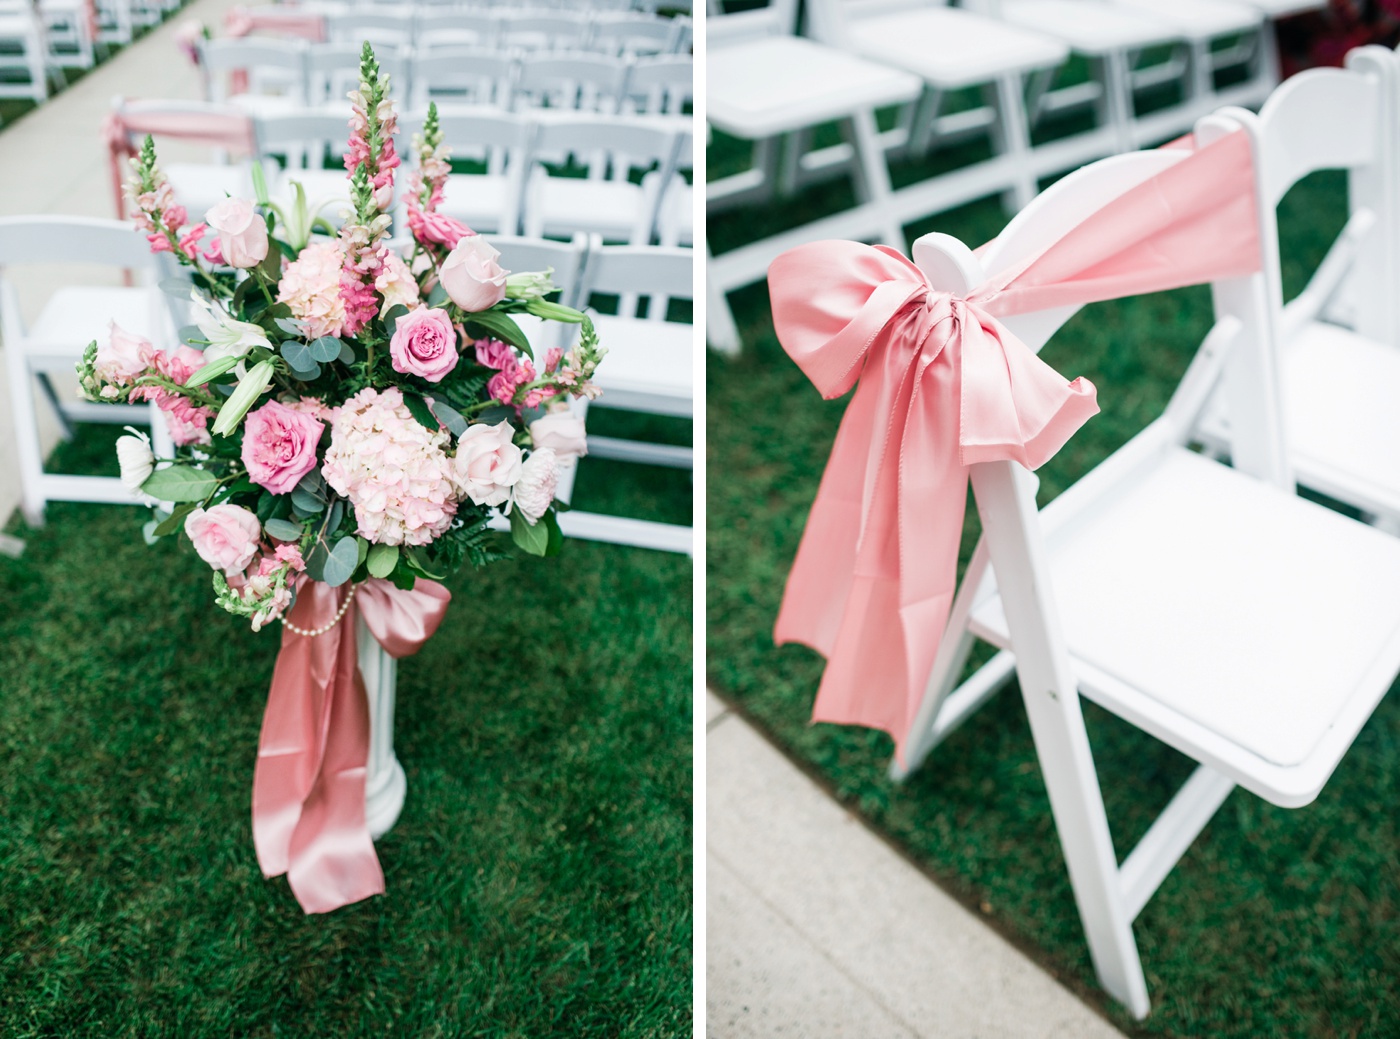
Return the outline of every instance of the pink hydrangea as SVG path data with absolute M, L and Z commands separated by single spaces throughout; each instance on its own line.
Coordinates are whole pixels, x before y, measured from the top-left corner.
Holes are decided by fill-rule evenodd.
M 336 492 L 348 498 L 355 510 L 359 534 L 371 542 L 394 545 L 426 545 L 447 530 L 455 514 L 459 495 L 449 455 L 450 438 L 445 431 L 430 431 L 411 415 L 397 387 L 380 391 L 367 387 L 338 408 L 321 474 Z
M 341 295 L 341 274 L 345 255 L 337 242 L 328 241 L 313 244 L 302 250 L 297 259 L 284 270 L 279 287 L 278 301 L 288 304 L 295 318 L 305 323 L 308 337 L 313 338 L 328 335 L 340 335 L 346 320 L 345 305 Z
M 398 254 L 387 249 L 382 256 L 382 265 L 374 283 L 374 288 L 383 298 L 382 310 L 386 312 L 397 304 L 410 308 L 416 307 L 420 302 L 420 297 L 418 284 L 409 267 Z

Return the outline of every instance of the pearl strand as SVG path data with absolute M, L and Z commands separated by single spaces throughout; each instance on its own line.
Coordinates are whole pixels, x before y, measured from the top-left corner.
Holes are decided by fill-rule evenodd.
M 284 617 L 282 621 L 284 627 L 296 634 L 306 637 L 316 637 L 327 633 L 336 626 L 345 615 L 352 603 L 358 586 L 353 584 L 332 621 L 319 628 L 310 630 L 299 628 L 291 623 Z

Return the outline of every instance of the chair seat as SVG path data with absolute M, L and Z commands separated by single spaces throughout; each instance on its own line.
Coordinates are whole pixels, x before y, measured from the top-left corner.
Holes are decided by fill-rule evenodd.
M 1078 52 L 1096 56 L 1127 48 L 1141 48 L 1180 40 L 1180 34 L 1159 19 L 1098 0 L 1003 0 L 1000 9 L 1001 17 L 1011 24 L 1038 31 L 1063 41 Z
M 179 203 L 186 207 L 192 219 L 202 220 L 206 211 L 227 197 L 253 198 L 254 191 L 249 165 L 245 163 L 230 165 L 174 163 L 164 169 Z
M 603 391 L 598 405 L 622 404 L 625 398 L 629 408 L 644 400 L 652 402 L 656 410 L 669 414 L 692 414 L 693 408 L 694 326 L 684 323 L 650 321 L 598 314 L 593 319 L 600 343 L 608 351 L 599 366 L 595 380 Z
M 1114 0 L 1114 2 L 1160 19 L 1187 38 L 1199 41 L 1226 35 L 1251 31 L 1262 25 L 1263 17 L 1257 8 L 1228 0 Z
M 441 212 L 461 221 L 476 231 L 513 233 L 515 228 L 502 228 L 503 214 L 507 213 L 511 186 L 507 176 L 487 174 L 450 174 L 446 183 L 443 202 L 438 206 Z
M 1306 12 L 1325 10 L 1328 6 L 1327 0 L 1238 0 L 1249 6 L 1255 8 L 1271 19 L 1287 17 Z
M 526 212 L 527 232 L 540 237 L 581 232 L 602 234 L 608 240 L 630 240 L 640 218 L 646 213 L 647 195 L 642 186 L 626 181 L 591 180 L 582 178 L 537 176 L 531 181 Z
M 1392 509 L 1400 503 L 1400 349 L 1376 342 L 1334 325 L 1317 322 L 1305 326 L 1284 352 L 1281 366 L 1290 453 L 1302 482 L 1328 493 L 1344 495 L 1350 504 L 1357 496 L 1389 503 Z
M 718 130 L 746 139 L 763 139 L 791 129 L 813 125 L 848 116 L 853 112 L 912 100 L 922 92 L 922 85 L 916 77 L 798 37 L 755 39 L 731 46 L 714 47 L 707 56 L 707 117 Z
M 1297 806 L 1314 798 L 1400 667 L 1400 540 L 1183 449 L 1171 449 L 1118 489 L 1114 497 L 1048 536 L 1052 578 L 1065 637 L 1085 695 L 1277 804 Z M 974 609 L 974 633 L 1004 647 L 1009 643 L 1001 600 L 994 596 Z
M 853 20 L 849 29 L 851 48 L 868 58 L 914 72 L 936 87 L 949 89 L 985 83 L 1000 75 L 1057 67 L 1069 57 L 1068 48 L 1061 41 L 960 10 L 942 7 L 928 7 Z
M 26 352 L 68 363 L 81 356 L 88 343 L 94 340 L 104 344 L 109 336 L 109 323 L 114 322 L 126 331 L 163 346 L 168 330 L 161 303 L 148 288 L 72 286 L 56 290 L 30 328 L 26 343 Z

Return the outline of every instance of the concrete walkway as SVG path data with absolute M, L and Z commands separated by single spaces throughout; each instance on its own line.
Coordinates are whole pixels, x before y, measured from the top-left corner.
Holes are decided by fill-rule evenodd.
M 39 108 L 0 129 L 0 216 L 50 213 L 111 218 L 116 216 L 106 147 L 99 130 L 114 97 L 196 99 L 202 96 L 201 74 L 175 46 L 174 35 L 179 22 L 195 17 L 219 33 L 225 12 L 242 0 L 196 0 L 173 18 L 99 66 Z M 16 286 L 25 320 L 33 321 L 54 288 L 62 284 L 118 284 L 119 275 L 107 269 L 80 265 L 33 265 L 6 271 Z M 4 365 L 0 363 L 0 527 L 19 504 L 20 494 Z M 163 161 L 207 161 L 207 148 L 170 146 L 161 148 Z M 57 438 L 57 425 L 41 404 L 41 433 L 50 447 Z M 76 378 L 67 384 L 54 380 L 59 392 L 76 392 Z
M 937 1037 L 941 1039 L 1115 1039 L 1119 1032 L 867 830 L 713 694 L 708 703 L 707 774 L 707 1031 L 714 1039 Z

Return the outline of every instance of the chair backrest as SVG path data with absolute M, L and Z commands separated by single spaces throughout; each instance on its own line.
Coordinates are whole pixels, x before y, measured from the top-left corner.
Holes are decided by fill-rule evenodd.
M 153 272 L 159 269 L 157 255 L 152 253 L 144 236 L 136 231 L 129 222 L 98 218 L 51 215 L 0 217 L 0 268 L 33 264 L 93 264 Z
M 601 177 L 610 172 L 615 175 L 622 173 L 619 165 L 625 160 L 629 167 L 644 167 L 657 162 L 667 173 L 673 165 L 679 137 L 689 131 L 689 119 L 621 117 L 580 113 L 559 113 L 539 112 L 533 145 L 535 159 L 557 156 L 562 153 L 576 155 L 588 165 L 590 177 Z
M 639 101 L 641 111 L 653 113 L 681 114 L 686 104 L 694 101 L 694 66 L 692 56 L 676 54 L 637 59 L 631 70 L 627 83 L 628 96 Z
M 416 11 L 412 5 L 385 4 L 350 8 L 328 16 L 327 23 L 331 40 L 354 43 L 357 49 L 367 40 L 378 49 L 381 44 L 398 46 L 414 44 Z
M 429 100 L 445 100 L 464 101 L 483 105 L 492 104 L 504 107 L 511 101 L 518 64 L 512 55 L 485 49 L 478 45 L 448 44 L 415 51 L 413 62 L 413 86 L 410 108 L 425 110 Z
M 289 157 L 289 164 L 317 170 L 324 168 L 328 147 L 338 154 L 343 150 L 350 110 L 348 102 L 341 106 L 343 112 L 323 108 L 303 109 L 256 117 L 255 121 L 259 150 L 261 155 L 282 154 Z
M 256 82 L 261 72 L 281 73 L 277 78 L 292 87 L 292 96 L 301 100 L 304 92 L 307 44 L 305 40 L 250 36 L 238 38 L 224 38 L 201 41 L 199 46 L 201 65 L 207 76 L 208 95 L 211 101 L 222 102 L 229 96 L 228 74 L 237 71 L 246 72 Z
M 623 59 L 582 52 L 545 52 L 522 56 L 515 88 L 516 107 L 541 105 L 546 103 L 551 107 L 584 111 L 615 112 L 620 104 L 628 74 L 628 63 Z
M 506 8 L 499 24 L 497 41 L 500 46 L 527 49 L 570 49 L 584 46 L 588 38 L 590 25 L 589 17 L 586 12 L 566 10 L 518 10 Z
M 498 173 L 508 167 L 522 171 L 527 161 L 532 136 L 532 124 L 521 116 L 488 106 L 449 105 L 439 107 L 439 124 L 444 143 L 450 149 L 454 159 L 467 158 L 487 162 L 489 172 Z M 401 131 L 406 141 L 421 133 L 425 115 L 414 113 L 401 121 Z
M 616 13 L 595 15 L 589 39 L 589 48 L 611 54 L 622 55 L 673 53 L 678 51 L 685 36 L 686 24 L 683 20 L 635 13 Z
M 652 303 L 647 307 L 646 320 L 665 321 L 670 299 L 691 300 L 694 294 L 695 261 L 693 249 L 676 247 L 595 244 L 588 250 L 579 300 L 586 305 L 594 294 L 616 295 L 622 298 L 624 308 L 633 297 L 650 297 Z
M 343 101 L 347 94 L 358 87 L 362 42 L 339 40 L 309 46 L 306 57 L 308 102 L 314 104 Z M 412 89 L 412 49 L 406 45 L 376 45 L 376 57 L 381 71 L 390 77 L 392 95 L 401 98 L 410 97 Z
M 487 235 L 487 241 L 501 253 L 499 262 L 506 270 L 517 272 L 553 270 L 552 280 L 561 292 L 555 301 L 567 306 L 576 305 L 587 244 L 586 236 L 579 234 L 568 242 L 508 235 Z
M 796 35 L 799 0 L 769 0 L 767 6 L 728 13 L 723 10 L 722 0 L 709 0 L 706 22 L 706 45 L 733 43 L 754 38 Z
M 468 45 L 486 49 L 495 45 L 500 32 L 502 13 L 488 9 L 424 9 L 418 13 L 415 46 L 434 50 L 443 45 Z

